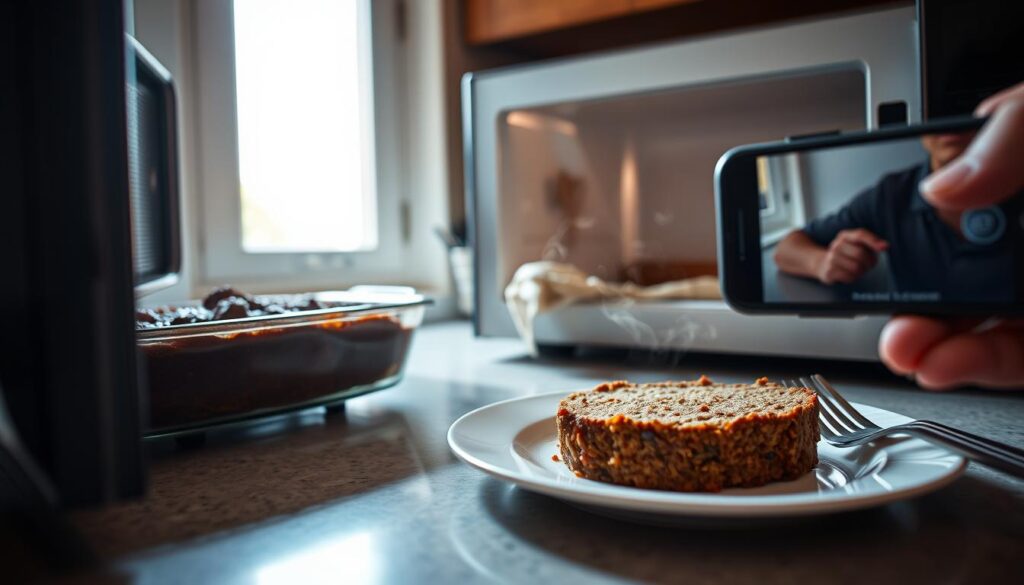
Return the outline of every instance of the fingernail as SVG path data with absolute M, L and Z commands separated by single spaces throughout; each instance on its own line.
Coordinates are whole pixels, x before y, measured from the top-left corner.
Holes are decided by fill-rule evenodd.
M 974 171 L 974 165 L 970 162 L 966 160 L 961 160 L 953 163 L 949 166 L 933 173 L 920 182 L 919 189 L 922 194 L 934 196 L 954 190 L 968 178 Z

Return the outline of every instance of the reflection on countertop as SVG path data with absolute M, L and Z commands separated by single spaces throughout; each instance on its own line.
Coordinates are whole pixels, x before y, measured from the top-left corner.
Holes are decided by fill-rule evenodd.
M 406 379 L 395 388 L 349 401 L 344 413 L 327 414 L 319 410 L 208 434 L 206 445 L 178 450 L 169 440 L 153 444 L 150 494 L 143 500 L 76 514 L 74 521 L 119 574 L 144 582 L 289 583 L 328 582 L 452 582 L 652 581 L 785 583 L 803 581 L 855 582 L 867 575 L 877 582 L 1002 582 L 1024 573 L 1024 483 L 973 465 L 965 478 L 932 495 L 871 510 L 788 524 L 738 526 L 652 527 L 605 518 L 495 480 L 455 460 L 444 437 L 451 422 L 472 409 L 499 400 L 548 391 L 579 389 L 607 379 L 657 380 L 707 374 L 722 381 L 750 380 L 754 375 L 791 376 L 813 369 L 829 376 L 849 398 L 913 416 L 937 419 L 1020 446 L 1024 443 L 1024 396 L 973 390 L 933 395 L 867 366 L 724 357 L 595 352 L 580 360 L 530 360 L 518 339 L 474 339 L 465 322 L 424 326 L 415 339 Z
M 102 510 L 79 513 L 77 522 L 104 555 L 117 555 L 269 521 L 410 478 L 422 478 L 425 473 L 402 415 L 388 410 L 363 414 L 325 414 L 322 409 L 213 435 L 208 443 L 186 452 L 159 454 L 151 467 L 149 493 L 145 499 Z

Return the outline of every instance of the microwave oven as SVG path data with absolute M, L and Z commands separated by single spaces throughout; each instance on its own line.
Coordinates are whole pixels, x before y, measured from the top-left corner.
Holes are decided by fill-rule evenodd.
M 32 516 L 31 522 L 45 524 L 44 546 L 68 545 L 56 557 L 70 552 L 73 537 L 53 535 L 57 510 L 105 503 L 142 495 L 146 481 L 142 441 L 146 394 L 137 363 L 134 310 L 137 297 L 174 282 L 179 268 L 177 153 L 174 90 L 168 72 L 125 31 L 125 6 L 118 0 L 41 0 L 5 6 L 0 19 L 0 66 L 6 85 L 0 96 L 0 151 L 5 210 L 0 215 L 0 264 L 3 268 L 0 305 L 4 310 L 4 327 L 0 329 L 0 517 L 10 512 Z
M 819 132 L 861 130 L 885 124 L 921 121 L 922 113 L 916 19 L 913 5 L 678 41 L 665 44 L 468 74 L 462 81 L 468 221 L 475 259 L 475 330 L 478 335 L 503 336 L 516 334 L 501 294 L 519 266 L 530 261 L 551 260 L 567 263 L 605 280 L 651 284 L 681 276 L 717 275 L 713 186 L 713 169 L 720 155 L 733 146 Z M 536 315 L 532 332 L 540 351 L 588 345 L 865 360 L 877 360 L 876 345 L 883 318 L 871 317 L 841 320 L 739 315 L 719 300 L 575 303 Z M 575 192 L 573 210 L 559 208 L 556 192 L 569 184 Z

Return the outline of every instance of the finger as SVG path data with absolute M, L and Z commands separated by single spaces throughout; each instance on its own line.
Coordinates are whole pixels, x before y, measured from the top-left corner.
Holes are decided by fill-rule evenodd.
M 1003 90 L 991 96 L 980 103 L 974 112 L 976 116 L 982 117 L 991 115 L 993 111 L 1007 101 L 1014 99 L 1018 99 L 1024 95 L 1024 82 L 1017 85 Z
M 858 275 L 862 272 L 859 263 L 853 260 L 838 254 L 834 254 L 831 263 L 833 267 L 851 275 Z
M 1024 319 L 1003 321 L 981 331 L 978 327 L 987 327 L 989 320 L 971 317 L 940 319 L 918 316 L 896 316 L 883 328 L 879 341 L 879 353 L 882 360 L 890 369 L 899 374 L 914 373 L 918 371 L 925 356 L 935 347 L 949 338 L 965 333 L 982 334 L 993 331 L 1006 331 L 1024 333 Z
M 1024 92 L 1005 99 L 999 103 L 989 120 L 963 154 L 953 162 L 926 178 L 919 187 L 923 196 L 938 207 L 953 209 L 965 209 L 990 205 L 1003 201 L 1024 187 L 1024 167 L 1020 163 L 1019 156 L 1024 150 Z
M 859 244 L 852 244 L 850 245 L 841 245 L 836 248 L 836 252 L 844 257 L 854 261 L 863 269 L 867 270 L 874 266 L 877 261 L 877 253 L 872 249 Z
M 1024 330 L 1024 319 L 1013 319 L 1000 322 L 994 329 L 1019 330 Z
M 830 285 L 838 283 L 852 282 L 852 273 L 841 267 L 833 263 L 829 263 L 825 268 L 823 272 L 819 275 L 819 279 L 823 284 Z
M 845 236 L 846 240 L 864 245 L 877 252 L 882 252 L 888 248 L 888 242 L 870 231 L 862 228 L 846 231 L 841 235 Z
M 963 333 L 944 339 L 934 346 L 922 357 L 916 378 L 922 386 L 937 389 L 944 389 L 967 384 L 975 384 L 998 388 L 1024 388 L 1024 329 L 996 329 L 991 331 Z
M 941 320 L 917 316 L 900 316 L 892 319 L 884 327 L 879 339 L 879 354 L 883 362 L 892 371 L 899 374 L 916 373 L 923 356 L 933 347 L 954 333 L 950 324 Z

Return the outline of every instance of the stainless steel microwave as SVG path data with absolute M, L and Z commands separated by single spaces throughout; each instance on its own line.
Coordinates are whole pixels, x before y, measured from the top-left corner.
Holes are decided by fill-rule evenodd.
M 463 80 L 467 199 L 475 258 L 475 329 L 479 335 L 500 336 L 516 334 L 501 294 L 518 266 L 539 259 L 565 262 L 604 279 L 649 284 L 672 277 L 717 273 L 712 171 L 719 156 L 732 146 L 818 132 L 873 128 L 884 122 L 913 122 L 922 119 L 915 10 L 909 6 L 704 37 L 640 48 L 469 74 Z M 836 321 L 738 315 L 719 300 L 574 304 L 536 316 L 533 325 L 538 346 L 560 348 L 582 345 L 637 346 L 657 349 L 875 360 L 881 317 Z M 570 213 L 552 203 L 558 184 L 574 186 L 577 201 Z

